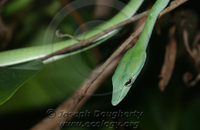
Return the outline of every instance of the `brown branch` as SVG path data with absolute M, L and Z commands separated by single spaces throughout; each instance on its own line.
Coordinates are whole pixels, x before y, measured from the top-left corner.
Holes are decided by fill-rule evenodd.
M 95 80 L 95 81 L 87 92 L 87 96 L 86 94 L 85 96 L 77 106 L 72 112 L 73 113 L 77 111 L 87 100 L 94 92 L 107 78 L 114 70 L 117 66 L 118 63 L 122 56 L 119 57 L 111 63 L 109 67 L 107 68 L 106 69 L 98 79 L 99 80 Z M 55 128 L 55 127 L 59 124 L 57 123 L 61 121 L 59 120 L 61 119 L 58 115 L 51 119 L 47 117 L 44 119 L 39 123 L 32 128 L 30 129 L 33 130 L 51 130 Z M 100 67 L 97 67 L 97 68 L 93 70 L 89 77 L 82 83 L 75 93 L 64 102 L 57 108 L 56 107 L 55 113 L 60 113 L 61 109 L 63 112 L 67 112 L 68 110 L 68 109 L 74 100 L 76 98 L 77 94 L 76 92 L 80 91 L 82 87 L 92 75 L 96 73 L 96 70 Z M 70 115 L 70 118 L 69 116 L 68 120 L 72 118 L 73 116 L 74 115 Z
M 87 92 L 87 91 L 96 80 L 106 69 L 118 56 L 122 53 L 132 40 L 138 36 L 142 31 L 144 26 L 144 22 L 143 25 L 141 25 L 139 29 L 134 33 L 119 47 L 108 59 L 98 70 L 97 68 L 97 71 L 90 77 L 89 78 L 86 82 L 77 93 L 77 94 L 72 103 L 69 107 L 67 111 L 68 112 L 74 111 L 74 110 L 77 106 L 79 102 L 83 99 Z M 65 122 L 65 120 L 68 120 L 68 117 L 63 117 L 61 120 L 61 122 Z M 59 125 L 58 127 L 57 125 L 56 129 L 60 129 Z
M 87 93 L 87 94 L 83 99 L 78 105 L 75 109 L 76 112 L 83 104 L 84 104 L 87 99 L 88 98 L 89 98 L 91 94 L 95 93 L 94 92 L 97 88 L 97 86 L 99 86 L 106 80 L 108 76 L 112 74 L 113 70 L 114 71 L 123 55 L 126 51 L 133 47 L 137 41 L 137 40 L 139 37 L 139 36 L 133 40 L 125 49 L 122 53 L 123 54 L 119 55 L 110 65 L 109 64 L 105 71 L 104 70 L 100 76 L 99 76 L 97 80 L 95 80 L 95 81 L 88 90 Z M 134 28 L 133 32 L 137 31 L 138 28 L 143 24 L 146 19 L 146 17 L 142 18 L 139 20 Z M 96 83 L 100 83 L 98 84 L 96 86 Z M 65 121 L 67 121 L 71 120 L 69 119 L 67 120 Z M 94 74 L 90 74 L 91 76 Z M 106 74 L 106 75 L 104 74 L 105 72 Z M 98 69 L 97 67 L 96 69 Z M 92 89 L 92 93 L 91 92 Z
M 169 7 L 163 10 L 160 14 L 158 18 L 159 18 L 164 15 L 176 8 L 184 3 L 188 1 L 189 0 L 175 0 L 177 1 L 173 1 L 171 2 Z
M 97 34 L 92 37 L 85 40 L 83 40 L 75 44 L 68 47 L 66 47 L 62 49 L 52 53 L 42 58 L 40 58 L 41 61 L 42 59 L 42 61 L 54 56 L 57 55 L 73 51 L 83 47 L 89 46 L 91 43 L 100 37 L 116 29 L 128 24 L 137 20 L 143 17 L 147 16 L 149 11 L 146 11 L 142 13 L 120 23 L 111 27 L 111 28 L 105 30 Z
M 78 49 L 79 48 L 85 47 L 90 45 L 93 41 L 106 34 L 109 32 L 110 32 L 116 29 L 128 24 L 137 20 L 148 15 L 149 11 L 146 11 L 138 15 L 134 16 L 133 17 L 118 24 L 113 26 L 110 28 L 103 31 L 98 34 L 97 34 L 90 38 L 83 40 L 82 41 L 68 47 L 66 47 L 62 49 L 52 53 L 42 58 L 40 58 L 41 61 L 42 59 L 42 61 L 54 56 L 57 55 L 73 51 Z M 170 5 L 169 7 L 162 11 L 160 15 L 158 16 L 160 17 L 165 14 L 169 12 L 182 4 L 188 0 L 181 0 L 177 2 L 174 2 L 176 3 Z
M 83 99 L 78 103 L 77 108 L 76 106 L 73 112 L 79 111 L 77 110 L 80 109 L 80 108 L 94 92 L 107 78 L 110 74 L 111 75 L 117 66 L 119 62 L 123 55 L 124 54 L 120 55 L 114 60 L 111 63 L 102 73 L 98 78 L 98 79 L 94 81 L 94 82 L 90 87 L 87 92 L 87 93 Z M 70 97 L 58 107 L 55 111 L 55 113 L 59 113 L 60 111 L 61 110 L 67 112 L 68 109 L 70 105 L 73 101 L 73 100 L 76 96 L 76 92 L 80 91 L 81 87 L 89 80 L 90 80 L 90 77 L 94 75 L 99 68 L 100 67 L 96 67 L 96 69 L 94 69 L 90 75 L 82 84 L 72 96 Z M 55 128 L 60 120 L 60 118 L 53 117 L 55 118 L 52 119 L 51 119 L 47 117 L 44 119 L 30 130 L 36 130 L 51 129 Z M 140 26 L 143 22 L 144 24 L 144 22 L 146 18 L 143 18 L 139 20 L 135 28 L 141 27 Z M 124 52 L 125 52 L 133 46 L 137 41 L 138 36 L 130 45 L 126 48 Z M 70 117 L 65 121 L 69 121 L 72 117 L 71 114 Z M 138 29 L 134 29 L 135 32 Z
M 68 113 L 71 112 L 75 111 L 80 101 L 85 97 L 88 90 L 92 89 L 91 86 L 93 86 L 96 81 L 98 81 L 97 79 L 102 76 L 104 72 L 106 72 L 108 68 L 119 56 L 120 55 L 125 51 L 126 47 L 130 45 L 130 44 L 133 40 L 135 38 L 141 33 L 144 26 L 144 22 L 139 28 L 139 29 L 132 34 L 131 35 L 119 48 L 115 51 L 101 67 L 96 70 L 94 74 L 91 75 L 79 89 L 72 98 L 73 101 L 69 101 L 68 99 L 67 105 L 64 106 L 68 106 L 66 109 L 66 107 L 64 108 Z M 56 127 L 51 126 L 56 124 L 51 124 L 50 121 L 48 121 L 52 119 L 46 119 L 39 123 L 31 129 L 34 130 L 40 130 L 47 128 L 51 129 Z M 70 119 L 70 117 L 64 117 L 58 121 L 64 122 Z M 57 125 L 56 129 L 60 129 L 63 127 L 59 127 L 57 123 L 56 125 Z M 52 127 L 48 127 L 48 126 L 52 125 L 50 126 Z M 49 123 L 46 123 L 47 122 Z

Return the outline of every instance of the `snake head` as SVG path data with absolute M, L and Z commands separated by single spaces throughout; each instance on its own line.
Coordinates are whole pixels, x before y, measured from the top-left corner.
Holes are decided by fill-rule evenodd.
M 125 96 L 126 96 L 132 85 L 138 76 L 140 72 L 143 67 L 146 60 L 146 53 L 145 51 L 141 52 L 141 51 L 139 52 L 135 51 L 133 52 L 130 50 L 126 52 L 126 53 L 123 57 L 118 65 L 117 69 L 116 69 L 114 74 L 112 78 L 113 87 L 112 100 L 111 102 L 113 106 L 115 106 L 121 102 Z

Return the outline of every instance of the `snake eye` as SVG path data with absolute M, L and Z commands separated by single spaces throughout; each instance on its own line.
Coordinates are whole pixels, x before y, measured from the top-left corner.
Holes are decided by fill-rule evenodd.
M 125 84 L 126 87 L 131 86 L 132 82 L 132 78 L 129 78 L 129 79 Z

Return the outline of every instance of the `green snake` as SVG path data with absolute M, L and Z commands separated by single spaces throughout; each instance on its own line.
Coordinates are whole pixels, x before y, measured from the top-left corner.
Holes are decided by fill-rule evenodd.
M 142 69 L 146 59 L 146 49 L 149 40 L 156 20 L 159 14 L 166 6 L 169 2 L 169 0 L 157 0 L 156 2 L 150 11 L 148 16 L 146 22 L 144 29 L 140 37 L 135 46 L 128 51 L 126 53 L 121 60 L 112 78 L 113 85 L 112 104 L 116 105 L 125 97 L 134 81 L 135 81 L 141 70 Z M 30 61 L 41 58 L 51 53 L 59 50 L 63 48 L 77 43 L 77 41 L 73 39 L 68 40 L 52 44 L 37 46 L 17 49 L 13 50 L 5 51 L 0 53 L 0 67 L 10 66 Z M 76 37 L 82 39 L 86 39 L 95 35 L 101 32 L 98 28 L 105 30 L 131 17 L 137 10 L 140 6 L 144 0 L 131 0 L 117 15 L 107 22 L 97 27 L 97 29 L 93 29 L 86 33 L 88 35 L 82 34 Z M 93 44 L 79 51 L 72 52 L 68 54 L 63 55 L 63 57 L 79 53 L 86 50 L 91 48 L 101 43 L 107 39 L 115 34 L 119 29 L 100 37 L 100 38 Z
M 146 50 L 150 37 L 152 33 L 153 28 L 158 16 L 162 10 L 166 7 L 169 2 L 169 0 L 157 0 L 156 2 L 151 9 L 146 20 L 145 25 L 140 37 L 134 46 L 126 52 L 120 61 L 116 70 L 112 78 L 113 88 L 112 101 L 111 101 L 113 106 L 115 106 L 120 102 L 122 101 L 125 96 L 126 96 L 132 85 L 136 79 L 140 72 L 143 67 L 146 60 Z
M 22 48 L 6 51 L 0 52 L 0 67 L 2 67 L 14 65 L 30 61 L 44 57 L 63 48 L 73 45 L 77 43 L 77 41 L 73 39 L 69 39 L 64 41 L 51 44 L 50 43 L 48 44 L 37 46 Z M 92 29 L 85 33 L 75 36 L 79 39 L 87 39 L 99 33 L 103 30 L 105 30 L 123 21 L 128 19 L 134 15 L 144 0 L 131 0 L 120 12 L 107 22 L 104 23 Z M 117 29 L 113 31 L 102 36 L 95 41 L 94 40 L 94 44 L 91 45 L 80 50 L 74 51 L 67 54 L 62 55 L 52 58 L 54 61 L 58 59 L 62 58 L 82 52 L 91 48 L 98 45 L 107 39 L 111 37 L 119 31 L 119 29 Z M 61 17 L 59 13 L 59 11 L 55 16 L 57 19 Z M 79 4 L 80 1 L 76 1 L 71 4 Z M 119 5 L 123 3 L 116 1 Z M 48 63 L 49 59 L 43 62 Z M 47 39 L 49 39 L 49 36 L 47 36 Z M 47 28 L 47 32 L 48 34 L 48 30 Z M 83 5 L 86 6 L 88 5 Z

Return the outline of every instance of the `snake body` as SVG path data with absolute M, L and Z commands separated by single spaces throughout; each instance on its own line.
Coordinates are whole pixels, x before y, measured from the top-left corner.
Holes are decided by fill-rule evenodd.
M 142 69 L 146 60 L 146 50 L 153 28 L 153 27 L 160 12 L 166 7 L 170 0 L 157 0 L 150 11 L 148 16 L 142 33 L 140 37 L 134 47 L 127 51 L 121 60 L 112 78 L 113 85 L 112 104 L 117 105 L 126 95 Z M 0 53 L 0 67 L 10 66 L 30 61 L 41 58 L 45 56 L 61 49 L 72 45 L 77 43 L 77 41 L 73 39 L 68 40 L 57 43 L 38 46 L 23 48 L 13 50 L 5 51 Z M 117 24 L 131 17 L 137 10 L 140 6 L 144 0 L 130 0 L 130 2 L 114 17 L 106 23 L 99 26 L 95 29 L 95 28 L 84 34 L 78 36 L 79 39 L 86 39 L 95 35 L 101 32 L 101 30 L 106 30 L 112 26 Z M 96 43 L 85 48 L 68 54 L 63 55 L 63 57 L 76 54 L 91 48 L 101 43 L 105 40 L 114 35 L 118 30 L 116 30 L 104 35 L 98 39 Z M 97 28 L 102 28 L 100 30 Z
M 68 47 L 77 43 L 77 41 L 73 39 L 68 39 L 70 40 L 67 40 L 51 44 L 50 43 L 42 45 L 30 47 L 22 48 L 11 50 L 0 52 L 0 67 L 10 66 L 23 63 L 26 62 L 42 58 L 50 54 L 62 49 L 66 47 Z M 131 0 L 120 12 L 108 21 L 92 29 L 85 33 L 83 33 L 77 36 L 78 39 L 87 39 L 111 27 L 125 20 L 133 16 L 143 2 L 145 0 Z M 104 35 L 97 39 L 94 44 L 91 44 L 91 45 L 80 50 L 70 52 L 70 53 L 57 56 L 53 58 L 52 58 L 54 62 L 57 59 L 63 58 L 72 55 L 82 52 L 100 44 L 107 39 L 111 37 L 119 31 L 119 29 L 116 29 L 111 32 Z M 71 3 L 72 7 L 73 5 L 77 5 L 81 4 L 78 2 L 84 2 L 80 0 L 78 0 Z M 62 20 L 59 12 L 55 15 L 55 18 L 59 18 L 59 20 Z M 44 39 L 45 41 L 45 38 L 49 41 L 50 37 L 52 37 L 55 35 L 53 34 L 46 36 Z M 122 5 L 122 3 L 116 0 L 116 4 L 121 5 Z M 51 30 L 51 26 L 49 30 L 49 28 L 47 28 L 47 35 Z M 90 4 L 90 2 L 85 2 L 88 3 L 88 7 Z M 43 62 L 48 63 L 49 60 Z M 65 8 L 62 9 L 65 10 Z M 53 24 L 55 24 L 54 21 Z M 65 17 L 67 16 L 62 16 Z
M 112 78 L 113 88 L 112 99 L 111 103 L 115 106 L 120 102 L 121 102 L 124 97 L 126 96 L 132 85 L 138 76 L 144 65 L 146 60 L 146 49 L 150 39 L 154 25 L 161 11 L 166 7 L 169 2 L 169 0 L 157 0 L 156 2 L 151 9 L 147 17 L 144 28 L 142 32 L 140 37 L 135 45 L 130 49 L 126 52 L 120 61 L 116 70 Z

